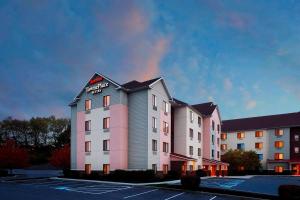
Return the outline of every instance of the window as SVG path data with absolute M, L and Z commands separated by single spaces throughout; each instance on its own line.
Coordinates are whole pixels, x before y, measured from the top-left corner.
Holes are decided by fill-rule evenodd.
M 255 131 L 255 137 L 263 137 L 263 131 Z
M 213 146 L 215 142 L 215 140 L 214 136 L 213 134 L 211 138 L 212 140 L 211 141 Z
M 217 139 L 217 144 L 219 147 L 219 141 L 220 141 L 218 137 Z
M 217 152 L 217 158 L 221 157 L 220 156 L 220 152 L 218 150 Z
M 103 174 L 105 175 L 109 174 L 110 170 L 110 165 L 108 164 L 103 164 Z
M 278 148 L 283 148 L 284 146 L 284 142 L 282 141 L 275 141 L 275 147 Z
M 163 174 L 167 174 L 168 172 L 168 166 L 169 165 L 165 164 L 163 166 Z
M 275 132 L 275 136 L 282 136 L 284 132 L 283 133 L 283 129 L 276 129 Z
M 275 153 L 274 156 L 275 160 L 280 160 L 284 159 L 284 154 L 282 153 Z
M 85 100 L 85 111 L 87 111 L 91 110 L 91 100 L 89 99 L 87 100 Z
M 152 101 L 153 109 L 156 110 L 157 110 L 157 99 L 156 95 L 152 95 Z
M 108 140 L 103 140 L 103 151 L 109 151 L 110 149 L 110 141 Z
M 219 134 L 220 130 L 220 125 L 218 123 L 217 127 L 217 131 Z
M 193 123 L 194 119 L 194 115 L 193 111 L 190 111 L 190 122 Z
M 189 170 L 192 171 L 193 171 L 193 165 L 189 165 Z
M 85 164 L 85 173 L 87 174 L 91 174 L 91 164 Z
M 89 120 L 87 121 L 85 121 L 85 131 L 91 131 L 91 121 Z
M 238 143 L 237 145 L 237 149 L 242 150 L 246 149 L 245 148 L 245 144 L 243 143 Z
M 213 119 L 212 121 L 212 129 L 214 132 L 215 128 L 215 123 Z
M 275 166 L 274 170 L 275 170 L 276 173 L 282 173 L 284 171 L 284 167 L 282 166 Z
M 221 133 L 221 138 L 222 140 L 226 140 L 227 138 L 227 134 L 225 133 Z
M 201 140 L 201 134 L 202 133 L 198 132 L 198 139 L 199 143 Z
M 198 126 L 201 127 L 201 117 L 198 116 Z
M 226 151 L 227 149 L 227 144 L 221 144 L 221 149 L 222 151 Z
M 243 139 L 245 136 L 244 132 L 238 132 L 237 135 L 238 140 L 239 139 Z
M 91 141 L 86 141 L 85 144 L 85 152 L 91 152 Z
M 168 153 L 169 148 L 169 144 L 165 142 L 163 142 L 163 152 Z
M 156 164 L 152 164 L 152 169 L 154 172 L 155 174 L 157 171 L 157 165 Z
M 154 132 L 156 132 L 157 128 L 157 119 L 154 117 L 152 117 L 152 127 Z
M 201 148 L 198 148 L 198 156 L 201 156 Z
M 294 147 L 294 151 L 295 153 L 299 153 L 299 147 Z
M 107 107 L 110 106 L 110 97 L 108 94 L 107 96 L 103 96 L 103 107 Z
M 193 155 L 193 146 L 189 146 L 189 154 L 192 155 Z
M 156 140 L 152 140 L 152 151 L 157 151 L 157 141 Z
M 164 113 L 168 113 L 169 111 L 169 106 L 167 102 L 165 101 L 163 101 Z
M 294 139 L 295 141 L 299 141 L 299 135 L 294 135 Z
M 261 142 L 257 142 L 259 143 L 255 143 L 255 148 L 258 149 L 262 149 L 263 147 L 263 143 Z
M 110 117 L 105 117 L 107 118 L 103 118 L 103 129 L 109 129 L 110 125 Z
M 192 140 L 193 136 L 193 129 L 190 128 L 189 131 L 189 136 Z
M 214 150 L 211 150 L 212 158 L 214 158 Z
M 263 154 L 257 154 L 258 158 L 260 161 L 263 160 Z
M 163 131 L 164 133 L 168 133 L 169 131 L 169 126 L 167 122 L 163 122 Z

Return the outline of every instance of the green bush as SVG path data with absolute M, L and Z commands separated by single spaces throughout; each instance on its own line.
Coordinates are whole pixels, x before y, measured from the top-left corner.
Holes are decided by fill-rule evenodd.
M 187 189 L 191 189 L 193 190 L 198 189 L 201 181 L 199 176 L 195 175 L 186 175 L 181 177 L 181 184 L 183 188 Z
M 278 191 L 279 195 L 279 199 L 284 200 L 299 200 L 300 198 L 300 186 L 298 185 L 281 185 L 280 187 L 279 185 Z

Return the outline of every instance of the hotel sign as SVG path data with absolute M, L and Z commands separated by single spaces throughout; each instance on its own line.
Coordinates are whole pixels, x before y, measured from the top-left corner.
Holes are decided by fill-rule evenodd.
M 89 81 L 90 82 L 88 83 L 93 86 L 86 87 L 86 92 L 89 93 L 91 92 L 93 94 L 101 93 L 103 88 L 105 88 L 109 86 L 109 83 L 108 82 L 104 83 L 99 83 L 99 82 L 103 80 L 103 77 L 99 76 L 95 78 Z M 94 84 L 97 83 L 99 84 L 93 85 L 91 84 Z

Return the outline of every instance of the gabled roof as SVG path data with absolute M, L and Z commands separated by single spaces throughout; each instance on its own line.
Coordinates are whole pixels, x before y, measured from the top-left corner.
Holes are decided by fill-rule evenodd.
M 228 120 L 224 120 L 222 126 L 222 131 L 227 132 L 239 131 L 254 130 L 261 129 L 282 128 L 287 127 L 300 126 L 300 112 L 297 112 L 293 113 L 281 114 L 275 115 L 263 116 L 247 118 L 236 119 Z
M 201 113 L 192 106 L 187 103 L 182 101 L 175 98 L 172 98 L 172 106 L 177 107 L 186 107 L 184 106 L 188 107 L 199 115 L 203 116 L 202 115 L 202 113 Z
M 205 103 L 192 105 L 194 108 L 198 110 L 198 111 L 204 115 L 209 116 L 213 113 L 217 106 L 218 105 L 213 104 L 213 102 L 209 102 Z
M 142 82 L 141 82 L 134 80 L 126 83 L 122 85 L 122 87 L 128 90 L 134 90 L 134 91 L 142 89 L 149 88 L 150 85 L 160 79 L 161 79 L 161 77 L 157 77 L 159 78 L 156 78 Z

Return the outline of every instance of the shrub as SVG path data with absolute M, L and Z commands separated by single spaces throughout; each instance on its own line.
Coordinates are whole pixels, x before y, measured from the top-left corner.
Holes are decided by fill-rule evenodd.
M 193 189 L 193 190 L 198 188 L 200 184 L 200 177 L 195 175 L 186 175 L 181 177 L 181 184 L 183 188 L 188 189 Z
M 8 176 L 8 172 L 9 171 L 5 170 L 0 169 L 0 177 Z
M 287 200 L 299 200 L 300 198 L 300 186 L 298 185 L 280 185 L 278 189 L 279 197 L 279 199 L 285 200 L 289 199 Z
M 198 169 L 197 171 L 196 169 L 196 175 L 199 177 L 203 177 L 207 176 L 207 172 L 206 171 L 202 169 Z

